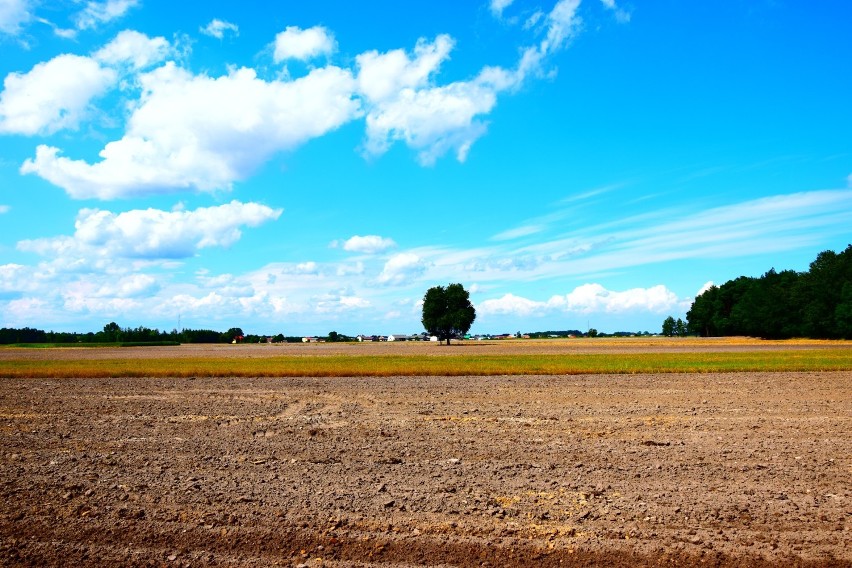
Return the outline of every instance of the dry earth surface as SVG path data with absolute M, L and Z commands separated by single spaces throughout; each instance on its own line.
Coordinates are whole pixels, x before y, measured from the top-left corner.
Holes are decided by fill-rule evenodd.
M 679 338 L 648 337 L 644 338 L 620 338 L 532 340 L 514 340 L 454 341 L 450 346 L 428 342 L 382 342 L 246 344 L 200 344 L 169 347 L 107 348 L 57 348 L 48 350 L 31 348 L 0 348 L 0 361 L 11 359 L 39 359 L 64 360 L 89 359 L 233 357 L 238 358 L 251 358 L 304 356 L 309 357 L 336 355 L 371 356 L 378 355 L 421 355 L 436 356 L 481 355 L 603 353 L 675 353 L 708 351 L 719 352 L 852 348 L 852 341 L 800 340 L 772 341 L 747 338 Z
M 632 375 L 248 379 L 3 379 L 0 383 L 0 561 L 3 565 L 246 566 L 626 566 L 659 565 L 753 566 L 852 566 L 852 372 Z M 128 350 L 26 350 L 40 357 L 128 357 Z M 210 348 L 214 355 L 258 356 L 297 348 L 272 346 Z M 131 350 L 136 357 L 199 355 L 198 348 Z M 633 347 L 652 351 L 683 348 L 669 342 Z M 615 352 L 626 345 L 609 342 Z

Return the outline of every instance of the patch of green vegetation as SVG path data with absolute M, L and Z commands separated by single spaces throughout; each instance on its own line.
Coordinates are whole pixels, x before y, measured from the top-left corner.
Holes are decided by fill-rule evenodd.
M 290 356 L 263 358 L 183 358 L 66 360 L 0 360 L 0 377 L 194 377 L 231 376 L 235 377 L 338 376 L 396 376 L 535 375 L 673 373 L 820 371 L 852 371 L 852 349 L 815 349 L 799 350 L 736 352 L 602 354 L 460 355 L 436 357 L 419 355 L 381 356 L 337 355 L 312 357 Z

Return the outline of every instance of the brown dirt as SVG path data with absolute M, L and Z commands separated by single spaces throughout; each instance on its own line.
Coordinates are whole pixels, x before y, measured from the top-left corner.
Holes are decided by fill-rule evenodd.
M 4 379 L 0 384 L 0 565 L 256 566 L 633 566 L 682 565 L 735 566 L 852 566 L 852 372 L 542 377 L 451 377 L 251 379 Z

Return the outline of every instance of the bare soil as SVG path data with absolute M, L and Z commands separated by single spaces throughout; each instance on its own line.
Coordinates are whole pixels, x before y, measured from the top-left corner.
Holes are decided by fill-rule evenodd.
M 592 566 L 852 566 L 852 372 L 740 374 L 248 379 L 3 379 L 0 387 L 0 564 L 10 566 Z

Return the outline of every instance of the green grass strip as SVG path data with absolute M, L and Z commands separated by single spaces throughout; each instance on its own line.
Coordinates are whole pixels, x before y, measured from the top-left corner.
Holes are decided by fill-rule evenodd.
M 310 357 L 292 356 L 253 358 L 189 358 L 50 360 L 0 360 L 0 378 L 49 377 L 215 377 L 378 376 L 412 375 L 416 376 L 615 374 L 650 373 L 690 373 L 784 371 L 852 371 L 852 349 L 816 349 L 812 350 L 681 353 L 483 355 L 415 356 L 365 356 L 337 355 Z

